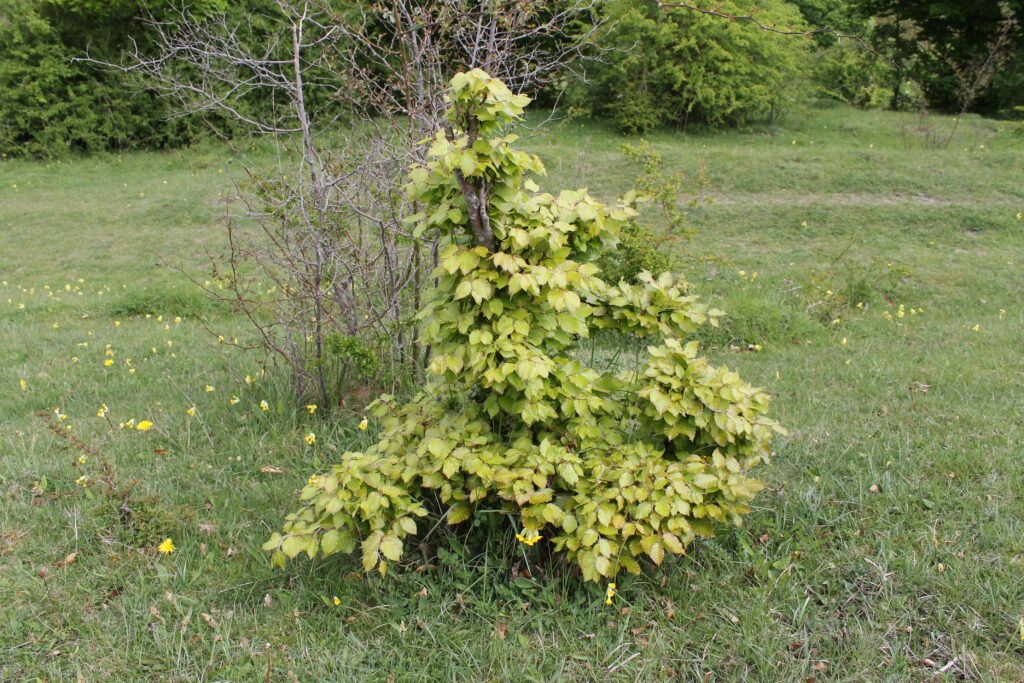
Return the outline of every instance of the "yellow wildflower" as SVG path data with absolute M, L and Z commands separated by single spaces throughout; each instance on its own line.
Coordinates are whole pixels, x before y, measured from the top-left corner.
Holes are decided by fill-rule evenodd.
M 113 360 L 108 358 L 108 359 L 104 361 L 103 365 L 108 367 L 113 365 L 114 361 Z
M 230 405 L 234 405 L 236 404 L 240 401 L 239 397 L 236 396 L 238 395 L 234 395 L 229 399 L 229 403 Z
M 846 345 L 847 343 L 847 339 L 845 336 L 840 342 L 841 345 Z
M 96 414 L 97 417 L 102 418 L 106 417 L 108 411 L 108 407 L 104 402 Z
M 314 433 L 310 431 L 304 438 L 305 442 L 309 445 L 313 445 L 316 441 L 316 437 Z
M 309 413 L 310 414 L 314 414 L 316 411 L 318 406 L 315 404 L 310 404 L 305 406 Z
M 612 600 L 616 593 L 616 583 L 609 583 L 607 588 L 605 604 L 610 605 L 612 604 Z
M 88 484 L 88 477 L 84 475 L 75 480 L 75 483 L 85 488 Z
M 175 546 L 173 542 L 169 537 L 162 542 L 158 545 L 158 551 L 163 554 L 172 554 L 175 550 Z
M 538 535 L 531 538 L 526 537 L 522 534 L 516 534 L 516 539 L 526 545 L 531 546 L 535 544 L 542 539 L 542 536 Z
M 143 420 L 138 423 L 135 428 L 140 431 L 147 431 L 153 426 L 153 422 L 147 420 Z
M 335 606 L 339 606 L 341 603 L 340 599 L 336 596 L 334 596 L 332 601 Z
M 260 408 L 264 411 L 268 411 L 270 408 L 268 402 L 265 400 L 261 400 L 259 404 Z
M 980 324 L 975 324 L 971 329 L 972 331 L 977 332 L 980 330 Z
M 206 385 L 204 390 L 207 392 L 211 392 L 215 391 L 215 388 L 214 387 L 210 385 Z
M 27 381 L 24 379 L 19 379 L 19 384 L 22 391 L 26 391 L 27 389 Z
M 191 417 L 195 415 L 196 406 L 192 405 L 186 410 L 186 414 Z
M 359 430 L 366 430 L 368 426 L 368 419 L 364 416 L 358 425 Z

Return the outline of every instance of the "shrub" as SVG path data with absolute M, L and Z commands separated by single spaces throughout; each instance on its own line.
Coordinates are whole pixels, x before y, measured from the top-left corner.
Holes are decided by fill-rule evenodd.
M 651 202 L 661 215 L 662 224 L 658 225 L 631 220 L 622 226 L 615 251 L 602 254 L 597 261 L 604 279 L 611 282 L 622 280 L 633 283 L 639 273 L 645 271 L 656 273 L 671 269 L 676 240 L 681 239 L 689 243 L 695 231 L 686 224 L 688 209 L 697 205 L 708 185 L 704 168 L 690 179 L 688 190 L 694 195 L 684 206 L 680 206 L 680 199 L 687 176 L 680 171 L 668 176 L 664 171 L 662 156 L 652 148 L 646 139 L 636 144 L 625 143 L 620 147 L 626 157 L 641 168 L 631 187 L 640 199 Z
M 755 26 L 685 10 L 664 10 L 651 0 L 617 0 L 610 5 L 609 30 L 603 41 L 606 51 L 601 62 L 590 69 L 588 82 L 574 95 L 576 104 L 585 103 L 595 114 L 612 119 L 625 133 L 643 133 L 660 124 L 683 124 L 694 121 L 717 125 L 730 125 L 773 114 L 789 102 L 809 48 L 807 41 L 765 33 Z M 804 24 L 797 8 L 779 0 L 755 3 L 758 19 L 763 23 L 798 28 Z M 725 0 L 714 5 L 722 13 L 748 14 L 756 9 L 750 0 Z
M 866 108 L 885 108 L 892 102 L 893 68 L 857 44 L 848 42 L 836 44 L 815 54 L 811 70 L 814 83 L 821 92 L 831 98 Z
M 301 493 L 302 506 L 264 546 L 278 565 L 290 557 L 361 550 L 363 569 L 382 572 L 404 555 L 406 539 L 428 528 L 421 518 L 441 518 L 456 526 L 475 516 L 499 514 L 527 545 L 543 542 L 579 566 L 586 581 L 612 578 L 621 570 L 639 572 L 643 555 L 659 565 L 667 554 L 680 554 L 698 536 L 711 536 L 714 522 L 739 524 L 761 484 L 748 471 L 769 455 L 769 438 L 780 428 L 765 416 L 769 398 L 726 367 L 712 367 L 685 336 L 721 314 L 699 302 L 687 283 L 675 275 L 640 273 L 637 284 L 603 282 L 593 259 L 615 245 L 620 228 L 636 214 L 629 196 L 608 207 L 581 191 L 542 194 L 527 174 L 544 172 L 539 159 L 513 147 L 516 137 L 501 131 L 520 117 L 528 100 L 478 69 L 451 79 L 448 126 L 433 139 L 425 164 L 411 171 L 408 192 L 424 209 L 408 219 L 418 232 L 437 229 L 446 239 L 432 292 L 421 314 L 426 341 L 432 345 L 431 377 L 409 403 L 383 395 L 369 408 L 382 427 L 379 441 L 362 452 L 348 452 L 328 472 L 311 477 Z M 653 340 L 640 372 L 602 373 L 585 366 L 575 355 L 579 342 L 602 328 Z

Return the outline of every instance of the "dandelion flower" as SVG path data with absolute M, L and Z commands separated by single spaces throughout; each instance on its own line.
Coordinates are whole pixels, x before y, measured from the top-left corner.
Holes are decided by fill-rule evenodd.
M 368 426 L 368 419 L 364 416 L 358 425 L 359 430 L 366 430 Z
M 522 534 L 516 534 L 516 539 L 526 545 L 531 546 L 535 544 L 542 539 L 542 535 L 538 535 L 531 538 L 526 537 Z
M 114 361 L 113 360 L 108 358 L 108 359 L 104 361 L 103 365 L 108 367 L 113 365 Z
M 27 389 L 27 381 L 24 379 L 19 379 L 19 384 L 22 391 L 26 391 Z
M 309 414 L 314 414 L 316 411 L 318 406 L 315 404 L 310 404 L 305 406 Z
M 259 405 L 262 411 L 269 411 L 270 407 L 267 401 L 265 399 L 260 401 Z
M 140 431 L 146 431 L 153 427 L 153 422 L 147 420 L 143 420 L 138 423 L 135 428 Z
M 316 437 L 314 433 L 310 431 L 304 438 L 305 442 L 309 445 L 313 445 L 316 441 Z
M 173 542 L 169 537 L 159 544 L 158 549 L 159 552 L 166 555 L 175 552 L 175 546 Z
M 605 604 L 610 605 L 612 604 L 612 600 L 616 593 L 616 583 L 609 583 L 607 587 Z

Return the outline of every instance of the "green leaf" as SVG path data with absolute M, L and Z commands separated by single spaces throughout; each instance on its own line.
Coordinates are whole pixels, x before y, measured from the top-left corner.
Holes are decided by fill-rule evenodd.
M 403 544 L 401 540 L 392 535 L 386 535 L 381 541 L 379 548 L 380 553 L 389 560 L 393 561 L 397 561 L 401 558 L 403 551 Z
M 468 503 L 458 503 L 450 509 L 447 515 L 447 523 L 450 525 L 461 523 L 470 517 L 472 509 Z
M 308 537 L 291 535 L 286 538 L 280 547 L 281 551 L 289 558 L 293 558 L 301 552 L 305 550 L 308 544 Z

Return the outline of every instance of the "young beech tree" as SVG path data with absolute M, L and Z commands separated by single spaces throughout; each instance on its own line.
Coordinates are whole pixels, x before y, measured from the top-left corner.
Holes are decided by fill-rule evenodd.
M 380 441 L 363 452 L 347 452 L 329 472 L 311 477 L 301 494 L 302 506 L 264 546 L 278 564 L 305 551 L 309 556 L 361 550 L 364 569 L 381 571 L 402 557 L 405 539 L 429 528 L 423 518 L 442 516 L 454 526 L 478 514 L 504 512 L 524 543 L 547 542 L 579 566 L 586 581 L 613 577 L 621 570 L 640 572 L 642 555 L 659 564 L 667 553 L 681 554 L 696 536 L 711 536 L 714 522 L 739 524 L 750 500 L 763 486 L 747 472 L 769 455 L 769 438 L 781 428 L 764 416 L 769 398 L 724 367 L 714 367 L 698 355 L 697 342 L 684 340 L 701 323 L 715 324 L 719 312 L 702 305 L 679 276 L 640 274 L 638 283 L 604 283 L 592 259 L 615 245 L 620 227 L 636 215 L 630 196 L 607 208 L 582 190 L 543 194 L 526 173 L 544 173 L 539 159 L 513 147 L 517 137 L 502 131 L 520 118 L 529 99 L 477 69 L 451 79 L 447 123 L 432 141 L 425 165 L 411 171 L 408 192 L 424 209 L 408 219 L 420 231 L 438 231 L 447 243 L 436 272 L 437 283 L 421 313 L 426 343 L 433 345 L 432 374 L 421 393 L 403 405 L 385 394 L 369 408 L 381 426 Z M 579 342 L 601 328 L 653 339 L 643 369 L 615 374 L 587 367 L 576 354 Z

